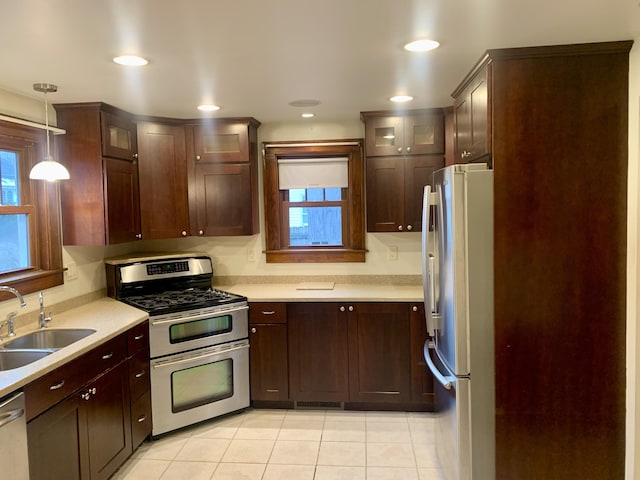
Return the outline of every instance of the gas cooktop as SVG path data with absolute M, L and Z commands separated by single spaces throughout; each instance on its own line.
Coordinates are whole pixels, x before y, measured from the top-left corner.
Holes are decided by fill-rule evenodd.
M 151 315 L 156 315 L 218 306 L 246 301 L 246 297 L 244 297 L 227 292 L 212 288 L 203 289 L 197 288 L 190 288 L 183 290 L 172 290 L 156 293 L 152 293 L 140 295 L 133 295 L 120 298 L 120 300 L 133 306 L 146 311 Z

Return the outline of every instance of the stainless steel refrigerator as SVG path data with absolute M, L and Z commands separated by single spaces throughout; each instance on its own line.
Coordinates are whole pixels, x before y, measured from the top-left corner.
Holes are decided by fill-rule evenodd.
M 430 337 L 424 345 L 425 359 L 435 378 L 436 413 L 435 432 L 436 449 L 441 466 L 448 480 L 495 480 L 495 418 L 493 300 L 493 173 L 485 164 L 452 165 L 433 173 L 433 187 L 425 186 L 423 202 L 422 245 L 423 266 L 422 270 L 427 328 Z

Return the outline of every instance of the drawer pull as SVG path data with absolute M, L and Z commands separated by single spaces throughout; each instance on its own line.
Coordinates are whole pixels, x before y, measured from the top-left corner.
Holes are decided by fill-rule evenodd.
M 146 419 L 146 415 L 143 415 L 138 418 L 137 422 L 140 423 L 144 422 Z
M 144 338 L 144 334 L 141 334 L 134 337 L 135 342 L 136 341 L 140 340 Z
M 62 381 L 57 384 L 53 385 L 52 385 L 48 388 L 52 391 L 62 388 L 65 382 L 63 379 Z
M 107 360 L 113 357 L 113 352 L 110 352 L 110 353 L 103 355 L 102 358 L 103 360 Z
M 144 370 L 140 372 L 135 374 L 135 378 L 140 378 L 145 375 L 145 371 Z
M 273 311 L 262 311 L 261 313 L 264 315 L 273 315 L 277 312 Z

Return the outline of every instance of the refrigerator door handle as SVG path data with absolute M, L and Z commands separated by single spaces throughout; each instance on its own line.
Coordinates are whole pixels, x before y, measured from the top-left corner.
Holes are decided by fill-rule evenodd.
M 455 387 L 456 377 L 448 375 L 443 375 L 438 369 L 434 363 L 431 357 L 429 350 L 435 350 L 435 346 L 434 341 L 426 340 L 424 344 L 423 351 L 424 357 L 429 369 L 438 382 L 446 389 L 449 390 Z
M 426 325 L 429 337 L 435 337 L 435 330 L 439 328 L 439 320 L 438 303 L 436 297 L 436 291 L 435 266 L 436 259 L 432 251 L 433 249 L 429 242 L 429 226 L 431 223 L 431 211 L 430 206 L 437 204 L 437 195 L 431 192 L 431 186 L 427 184 L 424 188 L 422 215 L 422 259 L 423 295 L 425 306 Z

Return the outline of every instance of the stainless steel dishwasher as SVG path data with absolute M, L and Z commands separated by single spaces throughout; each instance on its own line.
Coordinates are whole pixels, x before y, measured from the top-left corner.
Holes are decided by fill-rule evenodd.
M 17 480 L 29 480 L 28 452 L 27 439 L 27 431 L 25 411 L 24 394 L 21 392 L 12 394 L 0 399 L 0 452 L 2 452 L 2 457 L 8 461 L 2 461 L 2 478 Z

